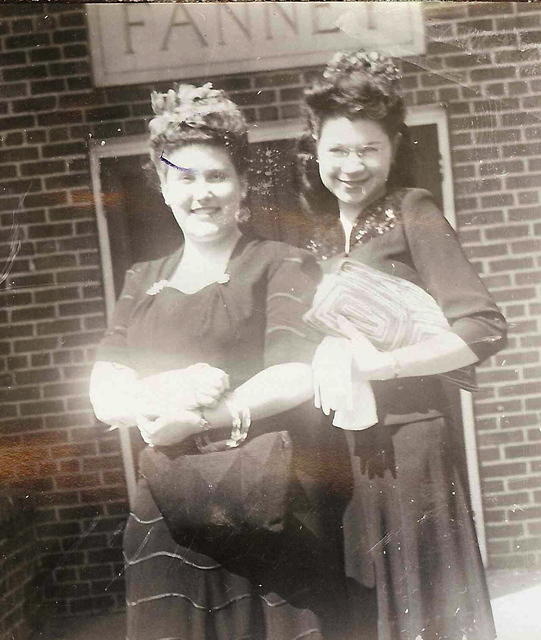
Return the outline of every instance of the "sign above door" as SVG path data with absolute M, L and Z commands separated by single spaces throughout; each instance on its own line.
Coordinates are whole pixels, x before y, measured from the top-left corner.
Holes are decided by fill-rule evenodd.
M 177 80 L 227 74 L 319 65 L 327 61 L 334 51 L 362 47 L 393 55 L 406 56 L 424 53 L 424 27 L 421 3 L 415 2 L 198 2 L 192 3 L 101 3 L 86 5 L 88 20 L 95 86 L 123 85 L 165 80 Z

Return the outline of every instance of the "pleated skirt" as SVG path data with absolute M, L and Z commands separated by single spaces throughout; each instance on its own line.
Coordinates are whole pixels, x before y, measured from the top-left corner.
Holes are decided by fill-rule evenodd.
M 468 497 L 466 493 L 465 467 L 461 447 L 444 417 L 396 426 L 377 425 L 365 431 L 348 434 L 354 477 L 353 496 L 345 515 L 345 534 L 347 570 L 352 586 L 352 609 L 358 611 L 367 619 L 372 615 L 374 626 L 361 640 L 492 640 L 496 637 L 485 578 Z M 374 591 L 372 600 L 366 598 L 367 591 Z

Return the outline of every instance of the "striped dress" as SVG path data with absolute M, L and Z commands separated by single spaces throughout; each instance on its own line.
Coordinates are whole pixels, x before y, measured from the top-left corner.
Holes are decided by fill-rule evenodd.
M 137 496 L 125 530 L 124 545 L 127 584 L 128 640 L 343 640 L 354 637 L 349 629 L 340 522 L 352 483 L 347 475 L 347 454 L 341 431 L 329 429 L 310 402 L 293 410 L 253 425 L 250 437 L 269 430 L 289 430 L 294 445 L 294 469 L 288 523 L 284 534 L 271 540 L 255 536 L 233 562 L 216 554 L 203 554 L 189 541 L 179 545 L 172 537 L 144 478 L 139 479 Z M 286 362 L 310 362 L 318 337 L 308 335 L 301 316 L 309 307 L 319 276 L 319 267 L 309 254 L 281 243 L 242 236 L 227 266 L 228 281 L 212 284 L 191 295 L 163 285 L 175 269 L 182 251 L 156 261 L 137 264 L 128 272 L 112 326 L 101 343 L 97 359 L 125 364 L 144 376 L 204 361 L 229 373 L 234 388 L 265 367 Z

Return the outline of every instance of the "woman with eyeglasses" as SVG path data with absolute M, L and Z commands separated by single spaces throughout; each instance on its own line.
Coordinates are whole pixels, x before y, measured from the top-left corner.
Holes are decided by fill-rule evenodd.
M 398 70 L 391 60 L 373 52 L 338 53 L 321 76 L 306 91 L 308 133 L 300 144 L 304 204 L 314 223 L 308 245 L 328 274 L 336 273 L 347 257 L 351 269 L 367 267 L 417 286 L 438 304 L 450 328 L 422 342 L 385 351 L 374 348 L 351 318 L 341 317 L 338 325 L 342 338 L 334 336 L 333 351 L 314 363 L 318 402 L 327 414 L 338 408 L 325 366 L 345 354 L 351 358 L 352 376 L 360 384 L 370 383 L 375 401 L 376 419 L 348 434 L 354 473 L 354 495 L 343 523 L 349 576 L 352 580 L 352 606 L 370 627 L 361 637 L 388 640 L 492 640 L 496 635 L 467 492 L 461 442 L 441 380 L 441 375 L 482 362 L 505 345 L 506 324 L 503 317 L 462 250 L 456 236 L 429 192 L 411 187 L 412 160 Z M 384 300 L 378 300 L 377 291 L 369 291 L 373 306 L 373 338 L 386 327 L 378 323 L 378 311 L 385 318 Z M 353 421 L 367 409 L 353 393 Z M 351 310 L 363 303 L 362 297 L 347 301 Z

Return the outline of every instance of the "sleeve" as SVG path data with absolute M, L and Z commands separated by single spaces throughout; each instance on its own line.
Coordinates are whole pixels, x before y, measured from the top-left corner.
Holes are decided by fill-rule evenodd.
M 127 332 L 131 315 L 140 293 L 143 276 L 143 269 L 141 264 L 134 264 L 126 273 L 123 289 L 116 303 L 112 321 L 97 349 L 96 361 L 110 361 L 130 367 L 133 367 L 127 342 Z
M 265 367 L 288 362 L 311 362 L 316 348 L 321 340 L 321 335 L 303 322 L 303 316 L 310 307 L 321 276 L 321 271 L 314 257 L 310 253 L 288 246 L 288 251 L 272 264 L 267 285 L 266 312 Z
M 402 209 L 405 233 L 414 266 L 427 290 L 439 304 L 451 327 L 452 331 L 464 340 L 481 361 L 492 355 L 505 346 L 507 325 L 505 319 L 463 251 L 453 229 L 438 208 L 429 192 L 422 190 L 415 190 L 406 196 Z

